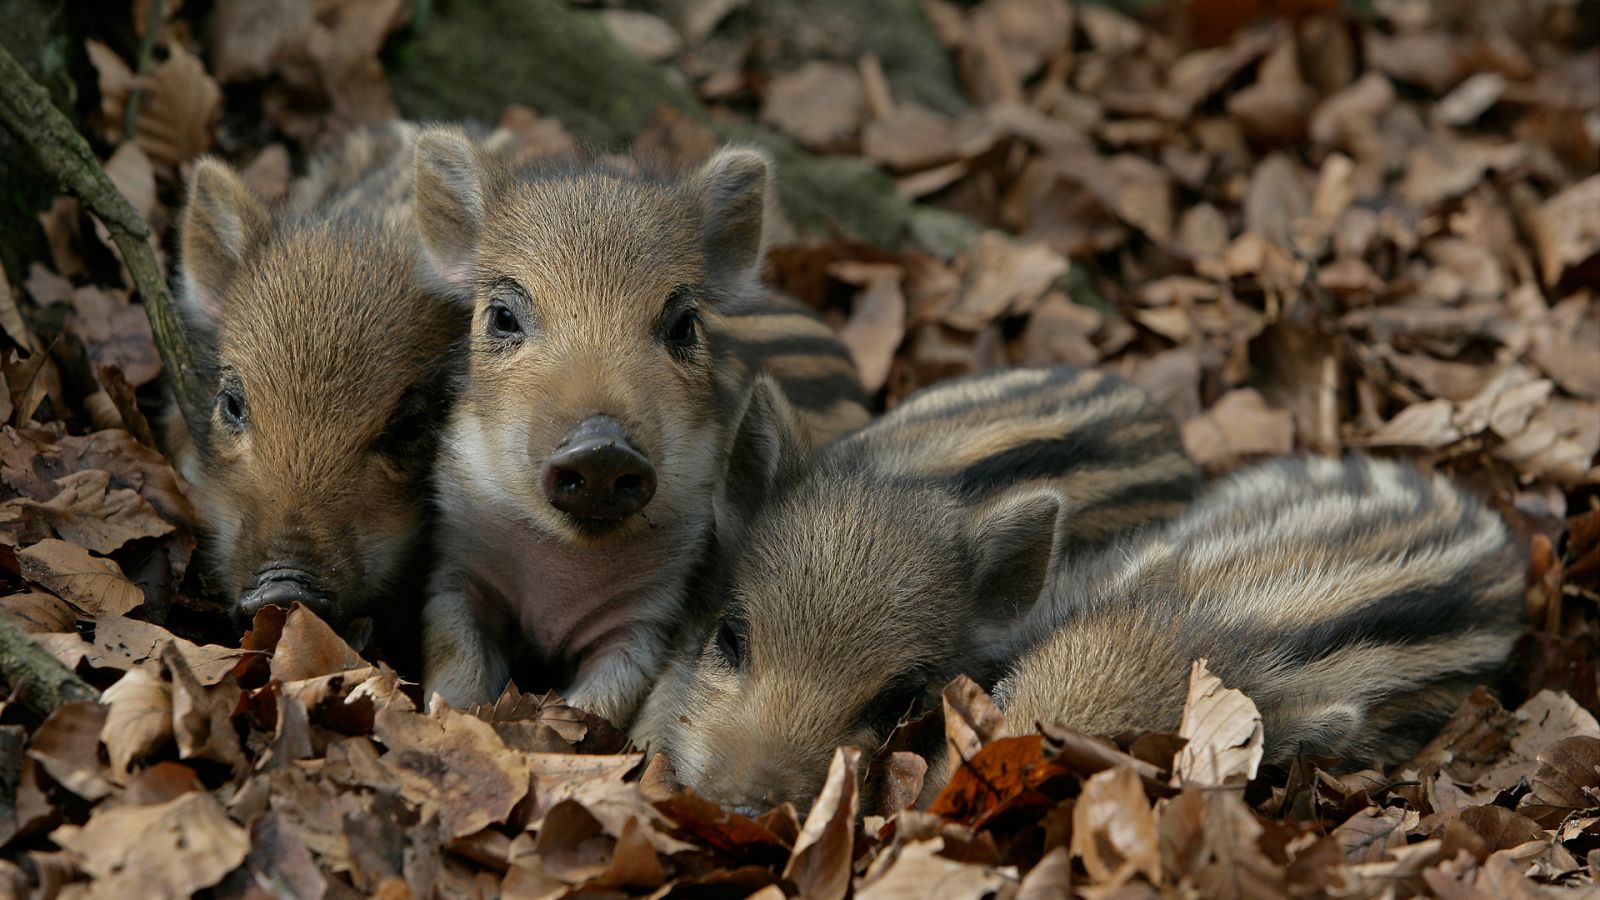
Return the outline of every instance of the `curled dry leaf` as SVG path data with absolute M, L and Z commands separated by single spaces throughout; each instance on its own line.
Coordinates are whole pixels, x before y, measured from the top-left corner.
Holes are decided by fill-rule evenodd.
M 1203 658 L 1194 662 L 1179 733 L 1187 742 L 1174 758 L 1173 781 L 1175 785 L 1194 784 L 1213 786 L 1254 778 L 1264 753 L 1262 718 L 1254 703 L 1241 692 L 1224 686 L 1221 680 L 1209 671 Z
M 1553 289 L 1565 279 L 1593 284 L 1595 275 L 1600 272 L 1600 174 L 1596 174 L 1564 189 L 1544 203 L 1530 216 L 1530 224 L 1539 258 L 1541 275 L 1547 287 Z
M 100 738 L 109 714 L 108 708 L 92 701 L 71 701 L 57 708 L 34 733 L 29 745 L 28 756 L 41 766 L 54 780 L 73 793 L 87 800 L 97 800 L 113 792 L 114 787 L 109 778 L 109 772 L 99 758 Z
M 283 682 L 292 682 L 349 671 L 368 668 L 368 664 L 329 626 L 305 606 L 296 603 L 290 609 L 272 657 L 271 668 L 273 678 Z
M 144 601 L 143 593 L 124 576 L 119 566 L 112 560 L 91 556 L 87 550 L 65 541 L 51 539 L 39 542 L 18 552 L 17 557 L 25 578 L 46 588 L 84 612 L 88 618 L 126 613 L 142 605 Z
M 893 265 L 842 261 L 829 266 L 829 275 L 859 287 L 850 318 L 839 332 L 839 339 L 850 352 L 863 386 L 869 394 L 877 392 L 887 381 L 895 353 L 905 335 L 906 303 L 901 288 L 901 269 Z
M 1161 878 L 1157 815 L 1146 798 L 1139 773 L 1125 765 L 1092 775 L 1085 783 L 1073 811 L 1071 854 L 1082 860 L 1092 880 L 1120 884 L 1137 872 L 1154 884 L 1160 884 Z
M 114 684 L 103 692 L 100 702 L 107 707 L 107 713 L 100 737 L 106 748 L 116 779 L 125 782 L 131 772 L 131 764 L 163 747 L 172 738 L 172 686 L 158 676 L 142 669 L 135 669 L 126 673 Z
M 188 792 L 165 804 L 142 806 L 100 806 L 83 827 L 63 826 L 51 834 L 94 879 L 86 896 L 97 900 L 149 896 L 186 896 L 214 885 L 243 862 L 251 846 L 243 828 L 231 820 L 218 801 L 208 792 Z
M 946 756 L 945 780 L 966 761 L 974 758 L 984 746 L 1008 733 L 1005 715 L 976 682 L 962 674 L 946 686 L 943 692 Z
M 836 750 L 829 767 L 824 787 L 811 808 L 782 876 L 796 885 L 803 896 L 827 900 L 841 900 L 850 889 L 854 855 L 854 828 L 858 812 L 857 769 L 860 753 L 858 749 L 845 747 Z

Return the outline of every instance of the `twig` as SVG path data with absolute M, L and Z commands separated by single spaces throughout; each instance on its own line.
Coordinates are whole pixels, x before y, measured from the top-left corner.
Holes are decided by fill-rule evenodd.
M 148 0 L 146 17 L 136 62 L 136 75 L 140 77 L 135 81 L 126 103 L 123 126 L 123 141 L 130 141 L 134 137 L 139 108 L 144 92 L 142 85 L 142 78 L 148 70 L 153 51 L 156 34 L 160 29 L 164 17 L 162 0 Z
M 204 406 L 192 348 L 148 241 L 148 225 L 109 179 L 85 140 L 52 104 L 45 90 L 35 83 L 6 49 L 0 46 L 0 122 L 30 149 L 45 171 L 79 199 L 107 227 L 140 294 L 158 348 L 168 368 L 172 392 L 193 434 Z
M 0 617 L 0 673 L 11 687 L 24 707 L 42 718 L 48 715 L 64 703 L 77 700 L 98 701 L 99 692 L 81 679 L 57 659 L 8 620 Z

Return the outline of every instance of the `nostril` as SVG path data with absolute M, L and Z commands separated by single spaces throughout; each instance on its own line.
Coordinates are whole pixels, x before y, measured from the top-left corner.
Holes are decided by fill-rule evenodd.
M 570 469 L 558 469 L 555 474 L 555 481 L 558 489 L 566 491 L 574 491 L 581 490 L 585 485 L 585 479 L 580 472 Z
M 619 476 L 614 483 L 614 489 L 620 492 L 633 493 L 644 490 L 644 479 L 642 475 L 630 473 Z

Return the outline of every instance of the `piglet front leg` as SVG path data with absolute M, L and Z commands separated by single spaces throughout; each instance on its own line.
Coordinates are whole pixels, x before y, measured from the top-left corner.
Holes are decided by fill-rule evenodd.
M 648 692 L 661 664 L 661 651 L 644 646 L 639 642 L 631 642 L 583 665 L 570 688 L 564 692 L 566 701 L 576 707 L 603 717 L 619 728 L 627 728 Z
M 467 709 L 474 705 L 492 702 L 504 689 L 510 678 L 510 661 L 504 645 L 504 637 L 515 629 L 504 612 L 454 572 L 440 572 L 436 576 L 422 615 L 424 665 L 423 686 L 425 703 L 431 708 L 436 695 L 454 709 Z

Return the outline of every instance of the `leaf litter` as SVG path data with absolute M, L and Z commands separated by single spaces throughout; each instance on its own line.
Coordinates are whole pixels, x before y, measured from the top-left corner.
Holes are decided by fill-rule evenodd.
M 893 60 L 870 54 L 778 64 L 718 36 L 748 3 L 698 0 L 663 18 L 653 4 L 622 2 L 594 14 L 624 46 L 692 88 L 717 120 L 759 123 L 818 153 L 860 157 L 889 174 L 907 199 L 975 222 L 975 241 L 950 256 L 779 227 L 768 276 L 832 322 L 883 407 L 936 380 L 997 365 L 1100 364 L 1134 379 L 1178 419 L 1187 449 L 1212 473 L 1290 450 L 1364 449 L 1450 472 L 1484 492 L 1533 545 L 1529 623 L 1499 697 L 1480 689 L 1412 760 L 1387 772 L 1304 758 L 1284 770 L 1260 764 L 1261 722 L 1251 701 L 1196 665 L 1178 734 L 1099 736 L 1012 722 L 969 680 L 945 691 L 943 759 L 925 759 L 900 747 L 841 749 L 807 814 L 785 807 L 751 818 L 679 790 L 665 761 L 553 694 L 508 692 L 487 708 L 424 714 L 416 687 L 303 610 L 264 610 L 241 645 L 190 559 L 200 525 L 185 480 L 156 449 L 159 355 L 106 232 L 63 196 L 38 217 L 49 254 L 0 280 L 0 545 L 7 584 L 0 614 L 104 692 L 36 721 L 8 702 L 0 721 L 0 883 L 35 896 L 591 896 L 1040 897 L 1138 894 L 1519 897 L 1592 890 L 1600 867 L 1600 279 L 1600 106 L 1593 41 L 1554 0 L 1494 4 L 1191 1 L 1129 16 L 1110 7 L 1056 0 L 921 4 L 965 96 L 959 106 L 928 107 L 891 89 Z M 395 115 L 382 70 L 410 12 L 397 0 L 258 5 L 225 0 L 195 14 L 167 11 L 144 75 L 105 33 L 85 44 L 96 98 L 88 124 L 112 178 L 161 239 L 173 226 L 183 170 L 202 152 L 223 152 L 266 197 L 284 196 L 308 152 L 330 133 Z M 662 109 L 634 148 L 681 163 L 705 158 L 717 140 L 699 121 Z M 571 156 L 578 147 L 560 120 L 514 105 L 499 120 L 529 156 Z

